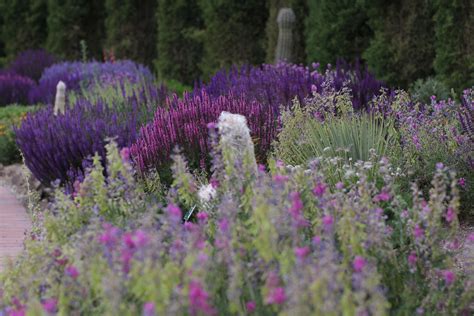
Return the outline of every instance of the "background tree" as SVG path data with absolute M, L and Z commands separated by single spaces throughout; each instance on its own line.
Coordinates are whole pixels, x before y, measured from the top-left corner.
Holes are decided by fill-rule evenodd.
M 193 84 L 194 80 L 198 79 L 200 75 L 199 63 L 202 56 L 202 45 L 199 39 L 199 30 L 202 26 L 202 18 L 200 12 L 200 8 L 196 0 L 158 0 L 157 18 L 158 24 L 158 30 L 157 45 L 158 57 L 155 63 L 160 76 L 165 79 L 174 79 L 186 84 Z
M 433 61 L 435 56 L 434 43 L 433 9 L 430 1 L 422 0 L 404 0 L 388 2 L 380 0 L 366 1 L 366 7 L 370 20 L 369 24 L 374 31 L 374 36 L 363 56 L 376 76 L 391 85 L 406 88 L 417 79 L 425 78 L 434 74 Z
M 360 57 L 369 44 L 370 37 L 372 36 L 372 31 L 368 24 L 368 16 L 359 1 L 353 0 L 313 0 L 308 2 L 309 15 L 306 24 L 306 43 L 307 61 L 312 62 L 316 61 L 324 65 L 328 63 L 335 63 L 337 59 L 342 58 L 350 60 Z
M 474 5 L 472 1 L 468 0 L 435 0 L 435 7 L 436 12 L 434 17 L 436 37 L 435 47 L 436 55 L 434 59 L 434 66 L 437 75 L 449 88 L 454 88 L 459 92 L 463 89 L 470 87 L 474 85 Z
M 113 51 L 116 57 L 122 59 L 132 59 L 146 65 L 151 65 L 156 55 L 156 10 L 157 0 L 105 0 L 105 8 L 106 16 L 105 20 L 106 38 L 105 44 L 107 49 Z
M 102 55 L 104 32 L 104 5 L 103 1 L 74 0 L 48 0 L 48 9 L 47 28 L 48 32 L 47 41 L 47 49 L 59 56 L 69 59 L 80 59 L 81 55 L 80 42 L 85 40 L 90 58 L 101 59 Z
M 265 58 L 265 27 L 268 16 L 267 5 L 265 1 L 257 0 L 236 1 L 234 0 L 200 0 L 200 6 L 203 12 L 204 26 L 203 38 L 204 50 L 204 56 L 201 64 L 201 68 L 204 74 L 211 74 L 221 67 L 228 67 L 233 64 L 243 64 L 247 63 L 256 64 L 264 62 Z
M 46 0 L 0 0 L 0 14 L 3 21 L 1 24 L 0 34 L 4 47 L 4 52 L 7 57 L 11 58 L 21 51 L 32 48 L 41 48 L 45 43 L 47 35 L 46 23 L 47 11 L 47 7 Z
M 273 63 L 275 60 L 275 53 L 278 37 L 278 25 L 276 21 L 278 14 L 280 8 L 287 7 L 293 8 L 296 18 L 293 35 L 293 43 L 294 45 L 293 56 L 295 63 L 303 63 L 306 61 L 305 40 L 304 34 L 305 30 L 305 21 L 307 17 L 307 0 L 268 0 L 268 19 L 266 25 L 266 63 Z

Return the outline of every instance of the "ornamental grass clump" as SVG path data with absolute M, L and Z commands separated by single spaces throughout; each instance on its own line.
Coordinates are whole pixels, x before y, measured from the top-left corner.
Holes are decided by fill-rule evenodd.
M 384 117 L 375 111 L 368 113 L 354 112 L 354 99 L 351 100 L 350 91 L 346 88 L 337 90 L 325 84 L 320 92 L 314 92 L 312 97 L 305 100 L 303 106 L 296 100 L 291 108 L 282 113 L 282 128 L 278 136 L 278 141 L 275 147 L 275 155 L 286 163 L 294 165 L 305 165 L 311 160 L 318 156 L 333 157 L 342 157 L 346 162 L 353 161 L 368 161 L 371 149 L 383 157 L 386 153 L 388 148 L 396 144 L 396 132 L 394 128 L 394 120 L 389 116 Z
M 323 157 L 311 162 L 307 168 L 288 168 L 278 161 L 270 163 L 269 170 L 262 166 L 255 167 L 248 140 L 240 154 L 229 147 L 228 135 L 242 135 L 222 128 L 211 126 L 211 142 L 213 146 L 212 174 L 209 183 L 215 191 L 204 204 L 197 194 L 201 185 L 190 172 L 183 156 L 174 155 L 173 183 L 162 205 L 137 192 L 126 151 L 120 156 L 116 144 L 108 147 L 107 179 L 97 159 L 72 198 L 58 192 L 52 206 L 36 224 L 35 236 L 26 242 L 26 249 L 15 266 L 10 267 L 0 278 L 0 312 L 9 313 L 19 312 L 38 313 L 53 311 L 63 314 L 230 315 L 309 315 L 313 314 L 356 315 L 472 314 L 473 283 L 453 266 L 453 258 L 459 243 L 457 239 L 459 198 L 457 176 L 442 164 L 437 165 L 428 199 L 423 199 L 417 187 L 413 186 L 413 203 L 409 205 L 394 191 L 393 167 L 386 158 L 372 155 L 369 162 L 375 165 L 382 181 L 375 182 L 370 179 L 366 161 L 340 167 L 347 176 L 339 183 L 332 185 L 326 180 L 332 171 Z M 242 119 L 236 119 L 229 126 L 237 126 Z M 182 221 L 191 210 L 189 220 Z

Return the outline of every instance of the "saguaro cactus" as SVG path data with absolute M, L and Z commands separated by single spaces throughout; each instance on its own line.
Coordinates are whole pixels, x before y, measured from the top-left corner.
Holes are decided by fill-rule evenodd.
M 63 114 L 64 114 L 65 110 L 66 94 L 66 85 L 63 81 L 59 81 L 56 88 L 56 94 L 54 108 L 54 115 L 58 115 L 58 113 Z
M 291 8 L 281 8 L 278 14 L 277 21 L 279 28 L 279 32 L 275 58 L 276 63 L 284 61 L 287 62 L 292 62 L 293 48 L 293 29 L 295 22 L 296 18 L 294 13 Z

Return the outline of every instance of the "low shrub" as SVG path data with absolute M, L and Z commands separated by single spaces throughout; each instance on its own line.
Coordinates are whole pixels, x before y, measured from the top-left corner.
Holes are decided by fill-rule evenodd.
M 155 170 L 165 176 L 169 169 L 170 158 L 177 145 L 189 161 L 192 168 L 207 167 L 209 162 L 210 145 L 208 139 L 208 124 L 216 121 L 222 111 L 228 111 L 244 115 L 249 121 L 250 128 L 257 147 L 257 154 L 260 160 L 264 161 L 275 136 L 277 124 L 277 118 L 270 107 L 261 104 L 255 101 L 246 101 L 243 96 L 237 97 L 231 95 L 212 98 L 204 91 L 193 96 L 186 93 L 181 99 L 175 95 L 167 100 L 165 107 L 156 109 L 153 122 L 141 128 L 140 136 L 130 149 L 132 158 L 141 173 L 145 173 L 150 170 Z
M 473 216 L 472 207 L 474 203 L 474 148 L 473 118 L 474 110 L 474 90 L 470 89 L 465 91 L 462 97 L 462 102 L 456 102 L 450 99 L 446 100 L 437 100 L 434 96 L 429 104 L 425 105 L 414 103 L 406 93 L 400 92 L 392 103 L 392 110 L 397 122 L 396 128 L 400 136 L 401 151 L 397 152 L 392 152 L 391 155 L 409 176 L 407 181 L 416 181 L 427 197 L 430 180 L 433 175 L 432 171 L 440 161 L 456 171 L 460 178 L 461 190 L 462 216 Z
M 376 80 L 374 76 L 361 66 L 357 60 L 353 66 L 340 60 L 334 69 L 330 67 L 323 75 L 319 71 L 319 64 L 313 64 L 312 68 L 284 63 L 272 65 L 233 67 L 229 71 L 223 70 L 216 73 L 207 84 L 200 84 L 200 88 L 212 97 L 230 94 L 238 96 L 242 95 L 249 101 L 257 101 L 263 104 L 271 106 L 277 112 L 281 106 L 288 107 L 296 97 L 301 103 L 314 90 L 321 91 L 324 84 L 330 84 L 332 88 L 339 90 L 345 87 L 350 88 L 354 108 L 358 110 L 365 109 L 373 96 L 378 94 L 383 86 L 382 82 Z M 202 90 L 198 89 L 197 94 Z
M 122 162 L 116 146 L 109 146 L 106 178 L 98 156 L 82 185 L 76 187 L 73 199 L 60 192 L 56 192 L 56 201 L 44 215 L 17 264 L 0 277 L 2 292 L 0 311 L 8 313 L 17 312 L 75 314 L 129 314 L 230 315 L 251 314 L 262 315 L 289 314 L 293 315 L 330 314 L 410 315 L 419 313 L 432 314 L 468 314 L 472 312 L 473 286 L 466 276 L 456 272 L 452 260 L 456 247 L 458 185 L 453 173 L 440 164 L 436 170 L 428 200 L 422 198 L 417 188 L 413 185 L 413 204 L 409 207 L 393 190 L 392 168 L 388 160 L 373 156 L 372 165 L 379 160 L 381 184 L 370 181 L 368 175 L 371 170 L 362 162 L 340 167 L 349 176 L 335 186 L 328 185 L 326 177 L 333 169 L 325 169 L 329 164 L 315 161 L 307 168 L 287 168 L 279 163 L 271 163 L 270 172 L 256 165 L 252 153 L 249 131 L 243 118 L 218 123 L 219 139 L 213 159 L 213 174 L 209 185 L 200 186 L 189 172 L 182 156 L 174 156 L 174 181 L 165 206 L 147 200 L 137 190 L 126 153 L 122 151 Z M 183 217 L 191 213 L 190 220 L 183 223 Z M 239 135 L 238 146 L 231 143 Z
M 0 72 L 0 107 L 15 103 L 22 104 L 28 104 L 28 96 L 30 92 L 35 86 L 35 82 L 30 78 L 11 73 L 5 72 Z
M 30 78 L 36 82 L 39 80 L 44 70 L 49 67 L 56 63 L 58 60 L 55 56 L 49 53 L 43 49 L 33 49 L 31 50 L 27 50 L 20 53 L 18 55 L 9 65 L 7 68 L 9 72 L 17 74 L 21 76 Z
M 81 179 L 86 166 L 91 163 L 90 159 L 97 151 L 101 157 L 105 157 L 104 144 L 107 137 L 115 138 L 120 147 L 129 147 L 137 139 L 139 127 L 150 119 L 157 107 L 163 103 L 167 93 L 165 88 L 152 85 L 135 85 L 118 83 L 115 87 L 109 86 L 102 91 L 95 89 L 95 94 L 76 94 L 69 98 L 66 113 L 54 116 L 52 106 L 44 107 L 36 113 L 26 117 L 22 125 L 15 130 L 17 143 L 24 156 L 26 165 L 41 182 L 49 187 L 53 181 L 60 180 L 61 184 L 70 187 L 76 179 Z
M 422 103 L 431 103 L 431 96 L 435 96 L 440 100 L 445 100 L 449 98 L 450 94 L 449 90 L 444 83 L 438 80 L 433 77 L 429 77 L 425 79 L 419 79 L 414 82 L 411 86 L 409 90 L 410 94 L 415 101 Z
M 37 87 L 31 91 L 29 98 L 31 103 L 42 103 L 51 104 L 54 100 L 56 90 L 56 86 L 59 81 L 63 81 L 66 85 L 68 91 L 78 91 L 99 85 L 100 86 L 114 85 L 118 81 L 127 81 L 132 83 L 136 83 L 144 81 L 149 82 L 153 81 L 153 77 L 150 71 L 147 67 L 137 64 L 131 61 L 125 60 L 126 61 L 108 62 L 101 63 L 99 62 L 67 62 L 56 64 L 46 69 L 40 79 Z
M 13 126 L 19 126 L 21 122 L 25 117 L 27 113 L 35 110 L 35 107 L 27 107 L 19 105 L 11 105 L 6 107 L 0 108 L 0 164 L 6 165 L 17 162 L 21 160 L 20 152 L 17 147 L 15 141 L 15 136 L 13 130 Z

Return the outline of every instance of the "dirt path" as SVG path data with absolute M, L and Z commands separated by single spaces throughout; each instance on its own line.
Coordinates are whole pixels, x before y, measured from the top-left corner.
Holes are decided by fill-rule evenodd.
M 30 227 L 31 225 L 30 219 L 25 209 L 8 187 L 0 186 L 0 270 L 1 272 L 6 262 L 6 261 L 12 258 L 22 250 L 25 233 Z

